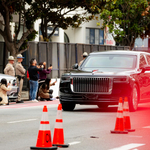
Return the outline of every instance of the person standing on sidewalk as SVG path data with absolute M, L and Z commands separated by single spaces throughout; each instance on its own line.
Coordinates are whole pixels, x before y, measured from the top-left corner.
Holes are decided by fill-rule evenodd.
M 30 80 L 29 79 L 30 89 L 29 93 L 30 95 L 30 100 L 33 101 L 38 102 L 38 100 L 36 100 L 36 98 L 38 87 L 38 75 L 39 77 L 38 72 L 43 70 L 43 65 L 41 66 L 36 66 L 37 64 L 37 62 L 35 58 L 32 58 L 30 62 L 30 67 L 28 69 L 29 76 Z
M 50 65 L 46 70 L 46 62 L 42 62 L 38 64 L 41 66 L 43 65 L 44 67 L 42 71 L 40 72 L 39 73 L 39 80 L 45 80 L 47 78 L 47 74 L 51 74 L 50 73 L 52 69 L 52 65 Z
M 83 58 L 84 59 L 80 61 L 78 66 L 82 66 L 81 65 L 85 59 L 88 55 L 87 51 L 86 53 L 85 51 L 82 56 Z
M 17 99 L 16 103 L 23 103 L 23 101 L 21 99 L 21 95 L 23 84 L 25 74 L 26 70 L 22 65 L 21 62 L 22 62 L 24 57 L 20 54 L 18 54 L 17 57 L 17 62 L 15 66 L 16 75 L 17 79 L 17 84 L 19 88 L 18 95 L 18 101 Z
M 12 76 L 15 76 L 15 70 L 13 66 L 14 62 L 14 60 L 15 60 L 13 56 L 9 56 L 8 61 L 8 63 L 4 69 L 4 74 Z

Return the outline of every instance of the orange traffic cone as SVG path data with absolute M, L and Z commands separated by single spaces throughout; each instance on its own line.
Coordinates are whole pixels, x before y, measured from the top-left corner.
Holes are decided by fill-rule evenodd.
M 30 147 L 30 149 L 40 149 L 44 150 L 57 149 L 57 147 L 56 146 L 52 146 L 51 137 L 50 125 L 48 117 L 48 113 L 47 106 L 44 106 L 43 108 L 42 119 L 41 117 L 40 127 L 38 135 L 36 147 Z
M 62 105 L 60 104 L 59 103 L 58 107 L 56 120 L 54 132 L 53 140 L 53 144 L 54 146 L 63 147 L 68 147 L 69 145 L 68 144 L 64 144 L 64 136 L 63 127 L 62 112 Z
M 129 132 L 125 131 L 124 127 L 123 114 L 122 98 L 123 97 L 120 97 L 119 100 L 119 102 L 117 114 L 116 122 L 114 131 L 111 131 L 111 133 L 115 133 L 126 134 Z
M 129 110 L 128 99 L 126 96 L 124 99 L 123 112 L 124 120 L 124 124 L 125 130 L 129 131 L 127 132 L 131 132 L 135 131 L 135 129 L 131 129 L 131 125 L 130 121 Z

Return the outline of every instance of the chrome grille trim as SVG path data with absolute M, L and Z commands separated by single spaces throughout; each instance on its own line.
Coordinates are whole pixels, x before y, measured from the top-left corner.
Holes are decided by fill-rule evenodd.
M 102 94 L 110 94 L 112 93 L 113 79 L 108 77 L 91 77 L 93 78 L 87 77 L 74 77 L 71 79 L 70 86 L 73 93 L 93 93 L 97 94 L 95 93 Z

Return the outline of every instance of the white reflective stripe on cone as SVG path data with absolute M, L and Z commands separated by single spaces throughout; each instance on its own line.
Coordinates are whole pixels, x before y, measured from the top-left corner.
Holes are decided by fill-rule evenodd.
M 42 114 L 41 121 L 49 121 L 48 114 L 48 112 L 43 112 Z
M 117 118 L 123 118 L 123 112 L 117 112 Z
M 50 124 L 40 124 L 40 126 L 39 130 L 41 130 L 45 131 L 50 130 Z
M 125 110 L 124 112 L 123 110 L 123 116 L 129 116 L 129 112 Z
M 118 108 L 118 110 L 123 110 L 123 106 L 122 103 L 119 103 Z
M 125 101 L 123 108 L 126 109 L 128 109 L 128 103 L 127 105 Z
M 59 119 L 62 119 L 62 110 L 58 110 L 57 113 L 57 117 L 55 118 Z
M 55 128 L 59 129 L 63 129 L 63 123 L 61 122 L 56 122 L 55 124 Z

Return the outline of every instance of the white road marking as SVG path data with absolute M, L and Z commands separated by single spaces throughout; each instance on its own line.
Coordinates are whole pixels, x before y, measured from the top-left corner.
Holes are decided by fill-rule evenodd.
M 6 123 L 16 123 L 25 122 L 34 121 L 38 119 L 28 119 L 26 120 L 21 120 L 9 122 Z
M 145 144 L 131 143 L 132 144 L 128 144 L 117 148 L 109 149 L 112 150 L 128 150 L 141 146 L 145 145 Z
M 75 141 L 77 142 L 73 142 L 69 143 L 69 145 L 73 145 L 81 143 L 80 141 Z
M 150 128 L 150 126 L 144 126 L 146 127 L 142 127 L 145 128 Z

